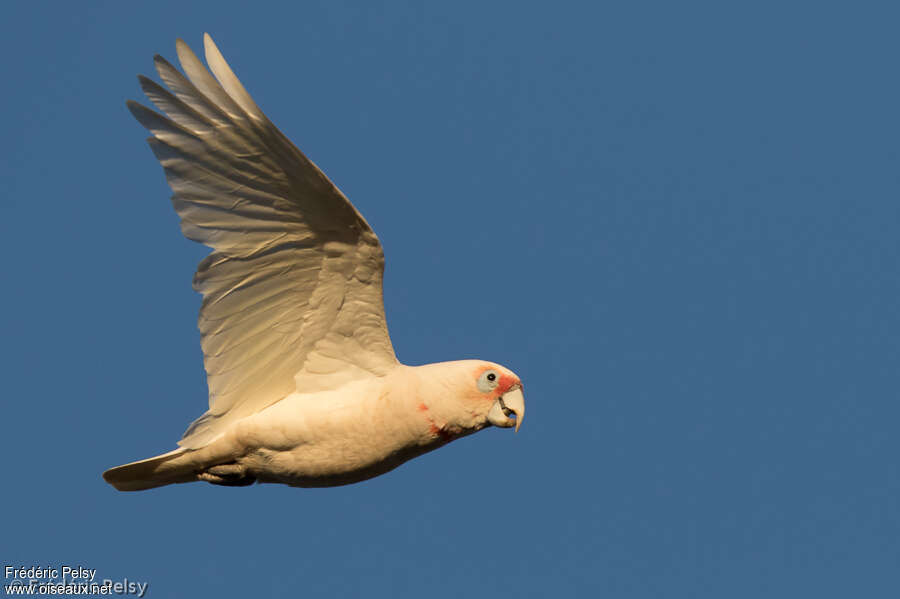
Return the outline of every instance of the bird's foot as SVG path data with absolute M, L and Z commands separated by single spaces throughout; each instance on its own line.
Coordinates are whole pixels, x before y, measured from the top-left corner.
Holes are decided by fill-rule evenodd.
M 222 464 L 211 467 L 198 475 L 198 480 L 205 481 L 214 484 L 225 486 L 246 486 L 251 485 L 256 482 L 256 478 L 246 470 L 244 466 L 234 463 L 229 464 Z

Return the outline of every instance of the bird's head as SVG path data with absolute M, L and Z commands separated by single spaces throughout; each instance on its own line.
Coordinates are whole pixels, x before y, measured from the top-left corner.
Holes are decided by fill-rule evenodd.
M 525 407 L 521 380 L 516 374 L 504 367 L 491 362 L 476 360 L 467 360 L 432 365 L 423 368 L 441 369 L 437 378 L 441 383 L 429 401 L 422 404 L 422 408 L 440 430 L 459 430 L 472 432 L 490 425 L 507 428 L 514 427 L 517 432 L 524 417 Z

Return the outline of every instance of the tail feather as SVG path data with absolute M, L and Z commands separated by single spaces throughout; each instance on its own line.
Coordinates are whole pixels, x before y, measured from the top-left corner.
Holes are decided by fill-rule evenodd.
M 171 484 L 198 481 L 196 465 L 193 461 L 185 459 L 185 455 L 191 451 L 180 448 L 165 454 L 111 468 L 103 473 L 104 480 L 120 491 L 136 491 L 150 489 Z

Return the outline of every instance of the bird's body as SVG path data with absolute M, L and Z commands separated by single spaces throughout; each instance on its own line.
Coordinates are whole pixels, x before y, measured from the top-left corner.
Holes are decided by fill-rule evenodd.
M 525 411 L 520 379 L 497 363 L 469 360 L 410 367 L 397 362 L 387 332 L 380 288 L 384 263 L 380 242 L 362 217 L 329 180 L 272 125 L 246 93 L 208 36 L 204 37 L 208 61 L 219 82 L 213 79 L 183 42 L 178 43 L 179 56 L 189 80 L 158 56 L 156 68 L 173 93 L 142 77 L 144 91 L 169 119 L 133 102 L 128 105 L 139 121 L 154 133 L 149 143 L 166 171 L 184 234 L 215 249 L 198 267 L 194 286 L 205 296 L 199 321 L 210 388 L 210 410 L 188 428 L 176 451 L 108 470 L 103 477 L 120 490 L 140 490 L 179 482 L 204 481 L 233 487 L 268 481 L 310 488 L 348 484 L 380 475 L 417 456 L 490 425 L 518 428 Z

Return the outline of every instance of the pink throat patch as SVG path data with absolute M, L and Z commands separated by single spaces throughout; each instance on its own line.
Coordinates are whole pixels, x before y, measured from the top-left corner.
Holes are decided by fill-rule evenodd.
M 429 432 L 435 437 L 439 437 L 448 442 L 454 438 L 454 435 L 437 426 L 434 421 L 428 413 L 428 408 L 423 401 L 417 407 L 418 410 L 424 414 L 429 424 Z

